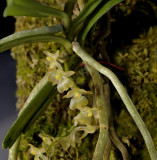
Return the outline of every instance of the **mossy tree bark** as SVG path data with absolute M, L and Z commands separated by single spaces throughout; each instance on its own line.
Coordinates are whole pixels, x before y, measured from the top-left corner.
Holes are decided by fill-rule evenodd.
M 157 34 L 157 28 L 155 22 L 156 17 L 155 2 L 151 1 L 140 1 L 127 1 L 116 7 L 110 12 L 110 15 L 103 17 L 98 24 L 98 28 L 96 31 L 97 39 L 95 39 L 94 50 L 97 54 L 96 58 L 102 58 L 106 61 L 111 60 L 108 64 L 113 63 L 118 66 L 125 68 L 125 71 L 117 70 L 119 69 L 110 67 L 119 77 L 125 85 L 139 112 L 149 129 L 156 146 L 157 146 L 157 122 L 157 92 L 157 60 L 156 56 L 157 44 L 156 38 Z M 55 53 L 58 48 L 61 51 L 65 48 L 53 42 L 48 42 L 50 43 L 25 44 L 12 49 L 12 55 L 17 61 L 17 84 L 18 88 L 17 93 L 18 100 L 17 107 L 20 110 L 33 88 L 46 73 L 46 67 L 44 62 L 45 56 L 43 53 L 44 50 Z M 21 139 L 19 151 L 19 159 L 32 159 L 32 156 L 28 153 L 29 143 L 39 147 L 41 140 L 38 136 L 38 133 L 43 132 L 49 135 L 55 136 L 60 129 L 72 125 L 73 123 L 72 117 L 74 117 L 75 112 L 68 110 L 69 100 L 65 100 L 61 101 L 61 96 L 57 95 L 55 103 L 51 104 L 32 126 L 30 126 Z M 113 110 L 113 117 L 115 125 L 115 130 L 121 140 L 129 152 L 130 159 L 139 159 L 148 160 L 150 158 L 141 135 L 139 132 L 132 119 L 123 105 L 116 91 L 115 91 L 111 85 L 111 102 Z M 54 159 L 75 159 L 86 160 L 91 159 L 94 151 L 98 135 L 98 131 L 93 135 L 88 135 L 77 148 L 70 148 L 67 153 L 58 147 L 55 153 Z M 53 17 L 43 18 L 21 17 L 16 17 L 16 31 L 44 26 L 47 25 L 53 25 L 59 22 L 59 20 Z M 75 79 L 79 83 L 78 85 L 82 87 L 87 84 L 88 79 L 85 78 L 84 68 L 80 68 Z M 121 154 L 113 144 L 109 144 L 111 148 L 110 157 L 113 160 L 122 159 Z M 65 2 L 61 0 L 56 1 L 46 0 L 42 3 L 55 7 L 63 8 Z M 139 22 L 143 23 L 140 19 L 133 17 L 137 14 L 147 18 L 147 22 L 149 25 L 142 26 L 137 24 Z M 141 11 L 140 4 L 145 8 L 145 14 Z M 151 7 L 149 8 L 146 7 L 145 3 Z M 127 25 L 128 21 L 131 26 Z M 107 32 L 103 31 L 107 28 Z M 102 55 L 99 57 L 99 52 Z M 87 45 L 87 51 L 89 48 Z

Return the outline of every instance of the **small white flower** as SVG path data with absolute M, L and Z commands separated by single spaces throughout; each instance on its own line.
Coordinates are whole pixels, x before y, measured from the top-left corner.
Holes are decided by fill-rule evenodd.
M 92 119 L 93 117 L 92 116 L 88 116 L 88 112 L 81 112 L 75 117 L 74 118 L 74 125 L 77 126 L 78 124 L 78 123 L 86 125 L 90 125 L 92 123 Z
M 72 110 L 77 109 L 75 108 L 80 109 L 88 104 L 88 99 L 84 96 L 81 95 L 84 94 L 91 94 L 91 93 L 90 91 L 86 91 L 82 89 L 80 89 L 76 87 L 75 88 L 71 88 L 73 89 L 69 91 L 63 98 L 68 98 L 73 97 L 70 102 L 69 108 Z
M 80 108 L 81 108 L 87 105 L 88 103 L 88 99 L 84 96 L 79 96 L 79 98 L 72 98 L 70 102 L 69 108 L 72 110 L 75 110 L 76 108 L 80 110 Z
M 59 141 L 59 142 L 62 147 L 64 151 L 67 151 L 71 144 L 70 135 L 68 135 L 68 136 L 60 138 Z
M 42 146 L 46 151 L 48 148 L 52 143 L 52 138 L 49 137 L 42 134 L 39 134 L 39 137 L 41 137 L 43 141 L 42 144 Z
M 61 82 L 60 80 L 57 86 L 57 90 L 61 93 L 63 93 L 63 92 L 68 90 L 68 89 L 73 87 L 74 85 L 73 81 L 66 77 L 62 78 Z
M 96 108 L 94 108 L 84 107 L 76 117 L 74 117 L 74 119 L 75 127 L 78 123 L 86 125 L 92 125 L 93 122 L 96 115 L 97 117 L 98 113 L 98 109 Z
M 45 62 L 48 66 L 49 64 L 49 69 L 56 69 L 56 66 L 58 68 L 62 68 L 62 67 L 58 61 L 57 60 L 59 56 L 59 51 L 57 50 L 55 54 L 53 54 L 47 51 L 43 51 L 45 52 L 43 53 L 47 55 Z
M 53 137 L 51 137 L 41 134 L 38 135 L 42 138 L 43 142 L 42 143 L 42 148 L 44 148 L 48 154 L 48 157 L 52 157 L 54 153 L 54 145 L 52 145 L 53 143 Z
M 70 135 L 71 144 L 74 148 L 75 147 L 75 143 L 81 143 L 81 140 L 86 137 L 88 133 L 94 133 L 95 131 L 98 127 L 96 126 L 89 125 L 87 126 L 79 126 L 73 129 L 73 130 Z M 84 131 L 84 132 L 81 136 L 77 134 L 79 131 Z
M 48 158 L 42 153 L 45 153 L 46 152 L 44 148 L 40 148 L 40 149 L 33 146 L 34 145 L 29 144 L 31 148 L 30 147 L 29 152 L 33 155 L 35 155 L 34 160 L 40 160 L 40 158 L 43 160 L 48 160 Z
M 81 94 L 92 94 L 92 92 L 90 91 L 86 91 L 83 89 L 82 89 L 75 87 L 76 88 L 72 88 L 72 90 L 71 90 L 67 93 L 68 94 L 64 96 L 64 98 L 68 98 L 72 97 L 75 98 L 79 98 L 79 97 L 83 95 Z
M 89 117 L 93 116 L 95 119 L 99 119 L 99 112 L 98 114 L 99 109 L 98 108 L 94 108 L 84 107 L 85 108 L 81 108 L 83 109 L 79 111 L 84 112 L 86 112 L 88 117 Z
M 75 73 L 72 71 L 70 71 L 64 72 L 63 69 L 59 68 L 58 69 L 54 70 L 56 69 L 50 70 L 51 73 L 49 77 L 49 81 L 52 82 L 52 85 L 56 85 L 57 83 L 57 88 L 60 93 L 64 93 L 63 92 L 68 90 L 68 89 L 73 87 L 74 85 L 73 81 L 68 78 L 69 77 Z

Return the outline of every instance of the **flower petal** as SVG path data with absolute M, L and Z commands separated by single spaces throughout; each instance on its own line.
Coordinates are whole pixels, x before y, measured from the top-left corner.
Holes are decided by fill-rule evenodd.
M 91 125 L 92 121 L 92 118 L 94 117 L 90 116 L 89 118 L 88 113 L 90 112 L 87 111 L 85 112 L 80 112 L 75 118 L 74 116 L 75 125 L 77 125 L 77 123 L 83 124 L 86 125 Z
M 61 145 L 64 151 L 67 151 L 70 146 L 70 140 L 71 142 L 70 137 L 71 136 L 66 136 L 68 137 L 62 137 L 59 141 L 59 142 Z
M 69 78 L 65 78 L 60 81 L 59 82 L 57 86 L 57 90 L 61 93 L 63 93 L 63 92 L 68 90 L 68 89 L 73 87 L 74 85 L 73 80 L 72 82 Z
M 78 98 L 72 98 L 70 102 L 69 108 L 72 110 L 76 109 L 76 108 L 80 110 L 80 108 L 84 107 L 88 104 L 88 100 L 85 96 L 81 96 Z
M 35 157 L 37 160 L 39 157 L 43 159 L 44 160 L 48 160 L 48 158 L 44 155 L 42 154 L 45 152 L 44 148 L 37 148 L 30 144 L 29 145 L 31 148 L 29 150 L 30 153 L 36 156 Z

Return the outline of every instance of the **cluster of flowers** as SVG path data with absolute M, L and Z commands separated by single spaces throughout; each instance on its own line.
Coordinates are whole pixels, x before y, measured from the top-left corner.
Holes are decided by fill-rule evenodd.
M 74 127 L 72 131 L 68 134 L 64 134 L 59 137 L 50 137 L 42 135 L 41 138 L 43 139 L 42 148 L 40 149 L 30 145 L 31 146 L 30 150 L 31 154 L 35 155 L 35 160 L 39 160 L 39 157 L 43 159 L 43 160 L 47 160 L 47 157 L 42 153 L 47 153 L 47 148 L 51 149 L 50 153 L 48 157 L 53 155 L 54 151 L 54 145 L 56 142 L 60 144 L 65 151 L 71 146 L 75 146 L 76 143 L 81 143 L 81 140 L 89 133 L 94 133 L 97 128 L 98 128 L 95 124 L 95 120 L 98 119 L 98 109 L 96 108 L 91 108 L 87 106 L 88 102 L 88 99 L 83 95 L 87 94 L 91 94 L 91 92 L 90 91 L 86 91 L 77 87 L 75 83 L 71 80 L 70 75 L 71 77 L 74 73 L 73 71 L 69 71 L 65 72 L 60 64 L 61 60 L 59 60 L 59 51 L 58 51 L 54 54 L 52 54 L 47 51 L 45 53 L 47 56 L 45 64 L 49 65 L 48 72 L 50 72 L 49 81 L 52 82 L 52 85 L 57 85 L 57 88 L 58 92 L 63 93 L 64 91 L 68 91 L 66 95 L 62 97 L 65 98 L 71 98 L 70 104 L 69 107 L 72 111 L 76 109 L 80 111 L 78 115 L 74 118 L 74 125 L 77 127 Z M 75 134 L 80 131 L 84 131 L 84 132 L 80 137 L 80 134 Z M 82 126 L 77 126 L 77 125 L 81 125 Z

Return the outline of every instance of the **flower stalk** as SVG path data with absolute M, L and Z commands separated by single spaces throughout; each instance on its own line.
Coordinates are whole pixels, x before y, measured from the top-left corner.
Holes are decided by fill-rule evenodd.
M 115 74 L 107 68 L 103 66 L 100 64 L 95 60 L 80 46 L 78 42 L 74 42 L 72 43 L 73 47 L 73 51 L 80 57 L 81 57 L 84 62 L 88 64 L 101 73 L 110 79 L 112 83 L 116 89 L 125 105 L 131 116 L 135 122 L 142 135 L 144 139 L 149 153 L 152 160 L 156 160 L 157 154 L 157 152 L 155 148 L 154 143 L 150 134 L 145 124 L 142 119 L 133 103 L 130 98 L 124 87 L 119 80 Z

